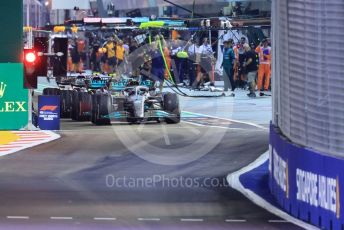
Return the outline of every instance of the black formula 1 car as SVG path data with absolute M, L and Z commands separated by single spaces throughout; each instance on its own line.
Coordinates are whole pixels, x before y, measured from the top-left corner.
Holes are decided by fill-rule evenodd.
M 58 88 L 45 88 L 43 91 L 43 95 L 60 95 L 60 107 L 61 105 L 60 114 L 61 118 L 71 118 L 76 121 L 90 121 L 91 117 L 91 95 L 100 91 L 104 88 L 106 88 L 111 78 L 103 76 L 86 76 L 80 75 L 75 77 L 67 79 L 57 83 Z

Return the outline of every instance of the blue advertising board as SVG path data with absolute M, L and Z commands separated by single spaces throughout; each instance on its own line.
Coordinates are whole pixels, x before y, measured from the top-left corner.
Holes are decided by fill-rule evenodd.
M 60 128 L 60 97 L 58 96 L 39 96 L 38 99 L 38 125 L 40 129 L 45 130 L 59 130 Z
M 341 194 L 344 190 L 344 159 L 338 158 L 324 154 L 315 151 L 292 143 L 279 132 L 279 129 L 271 125 L 270 132 L 270 161 L 269 165 L 270 175 L 270 189 L 280 206 L 288 213 L 295 217 L 319 227 L 323 229 L 343 229 L 344 223 L 344 203 Z

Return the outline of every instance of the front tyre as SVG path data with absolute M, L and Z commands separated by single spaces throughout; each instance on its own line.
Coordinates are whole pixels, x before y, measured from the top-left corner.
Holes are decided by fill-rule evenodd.
M 171 117 L 166 117 L 165 120 L 167 124 L 175 124 L 180 123 L 181 115 L 181 113 L 179 103 L 179 99 L 176 93 L 167 93 L 163 95 L 163 104 L 164 110 L 172 115 Z

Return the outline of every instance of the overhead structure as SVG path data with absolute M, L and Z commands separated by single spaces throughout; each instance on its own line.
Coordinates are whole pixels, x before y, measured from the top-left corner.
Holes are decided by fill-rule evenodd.
M 86 10 L 90 9 L 90 0 L 52 0 L 52 7 L 51 5 L 52 10 L 57 10 L 61 9 L 66 10 L 72 10 L 77 8 L 81 10 Z

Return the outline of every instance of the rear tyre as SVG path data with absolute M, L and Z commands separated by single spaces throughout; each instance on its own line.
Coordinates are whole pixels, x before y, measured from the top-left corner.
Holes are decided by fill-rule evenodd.
M 107 95 L 95 95 L 96 101 L 96 105 L 95 103 L 92 107 L 94 110 L 94 115 L 92 121 L 94 124 L 99 125 L 110 125 L 111 123 L 111 121 L 109 117 L 108 117 L 111 112 L 111 96 Z
M 43 95 L 50 95 L 50 92 L 51 88 L 44 88 L 43 91 Z
M 175 124 L 180 123 L 181 111 L 180 113 L 179 99 L 177 95 L 178 94 L 171 93 L 167 93 L 163 95 L 164 112 L 165 111 L 173 115 L 173 117 L 169 117 L 165 118 L 166 123 L 169 124 Z
M 72 120 L 76 120 L 77 122 L 78 106 L 79 108 L 78 104 L 79 100 L 78 96 L 78 92 L 76 91 L 72 91 L 71 95 L 72 97 L 72 101 L 71 116 Z
M 61 90 L 60 94 L 61 96 L 61 118 L 69 118 L 71 117 L 72 99 L 72 95 L 70 90 Z
M 50 95 L 52 96 L 56 95 L 60 95 L 60 89 L 56 88 L 46 88 L 44 89 L 43 90 L 43 95 L 48 95 L 46 96 Z
M 93 94 L 92 96 L 91 94 L 91 121 L 94 125 L 95 123 L 96 118 L 97 102 L 97 95 Z
M 137 124 L 139 121 L 137 118 L 133 117 L 127 117 L 126 120 L 129 124 Z
M 77 92 L 77 96 L 78 100 L 74 106 L 75 106 L 76 116 L 75 116 L 77 121 L 90 121 L 91 105 L 91 96 L 89 93 L 85 92 Z

